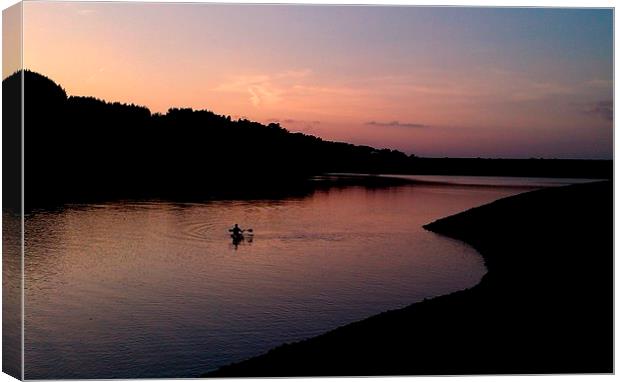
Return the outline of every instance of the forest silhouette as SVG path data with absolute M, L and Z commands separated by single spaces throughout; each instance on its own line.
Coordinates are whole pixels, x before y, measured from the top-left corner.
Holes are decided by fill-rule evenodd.
M 395 150 L 328 141 L 306 134 L 289 132 L 277 123 L 263 124 L 245 119 L 234 120 L 229 116 L 220 115 L 208 110 L 193 110 L 189 108 L 170 108 L 166 114 L 154 113 L 144 106 L 104 101 L 93 97 L 69 96 L 63 88 L 50 79 L 33 71 L 26 70 L 17 72 L 3 80 L 4 170 L 5 181 L 20 183 L 21 85 L 23 73 L 24 105 L 24 182 L 26 207 L 50 203 L 117 198 L 170 198 L 249 197 L 263 191 L 267 193 L 303 185 L 313 175 L 332 172 L 353 173 L 430 174 L 576 177 L 611 178 L 612 161 L 608 160 L 492 159 L 421 158 Z M 16 186 L 7 192 L 4 199 L 4 206 L 18 205 L 20 188 Z

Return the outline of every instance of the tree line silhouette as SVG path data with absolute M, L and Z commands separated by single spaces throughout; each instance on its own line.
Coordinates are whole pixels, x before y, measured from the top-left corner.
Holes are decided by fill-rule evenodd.
M 611 161 L 448 159 L 420 158 L 394 150 L 327 141 L 315 136 L 289 132 L 277 123 L 263 124 L 245 119 L 235 120 L 208 110 L 194 110 L 187 108 L 171 108 L 166 114 L 152 113 L 147 107 L 105 101 L 91 97 L 68 96 L 63 88 L 50 79 L 33 71 L 26 70 L 17 72 L 3 80 L 4 165 L 3 174 L 14 186 L 8 192 L 4 202 L 17 203 L 19 176 L 21 104 L 21 80 L 24 88 L 24 146 L 25 200 L 27 205 L 104 198 L 144 198 L 209 197 L 215 195 L 237 196 L 304 183 L 312 175 L 330 172 L 507 175 L 611 177 Z

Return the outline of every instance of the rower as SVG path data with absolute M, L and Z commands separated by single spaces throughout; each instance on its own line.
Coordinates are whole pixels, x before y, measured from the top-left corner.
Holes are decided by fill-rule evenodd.
M 239 224 L 235 224 L 233 228 L 229 229 L 229 232 L 233 232 L 231 233 L 236 236 L 241 234 L 244 231 L 237 225 Z

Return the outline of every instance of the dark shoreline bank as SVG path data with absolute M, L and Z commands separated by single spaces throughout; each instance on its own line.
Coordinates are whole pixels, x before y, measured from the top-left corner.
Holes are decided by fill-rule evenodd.
M 479 284 L 469 289 L 417 303 L 402 309 L 390 311 L 341 327 L 319 336 L 292 344 L 284 344 L 262 355 L 209 372 L 205 377 L 270 377 L 303 376 L 509 374 L 584 373 L 612 373 L 613 366 L 613 184 L 608 181 L 532 191 L 503 199 L 428 224 L 425 229 L 464 241 L 477 249 L 483 257 L 488 271 Z

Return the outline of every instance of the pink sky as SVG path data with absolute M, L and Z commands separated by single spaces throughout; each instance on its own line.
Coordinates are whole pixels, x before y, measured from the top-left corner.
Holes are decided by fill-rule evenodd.
M 26 2 L 24 6 L 24 66 L 54 79 L 73 95 L 91 95 L 102 99 L 147 105 L 153 112 L 164 112 L 172 106 L 191 107 L 264 122 L 276 120 L 289 130 L 300 131 L 330 139 L 397 149 L 423 156 L 611 158 L 612 154 L 612 14 L 611 10 L 510 9 L 215 5 L 199 4 Z

